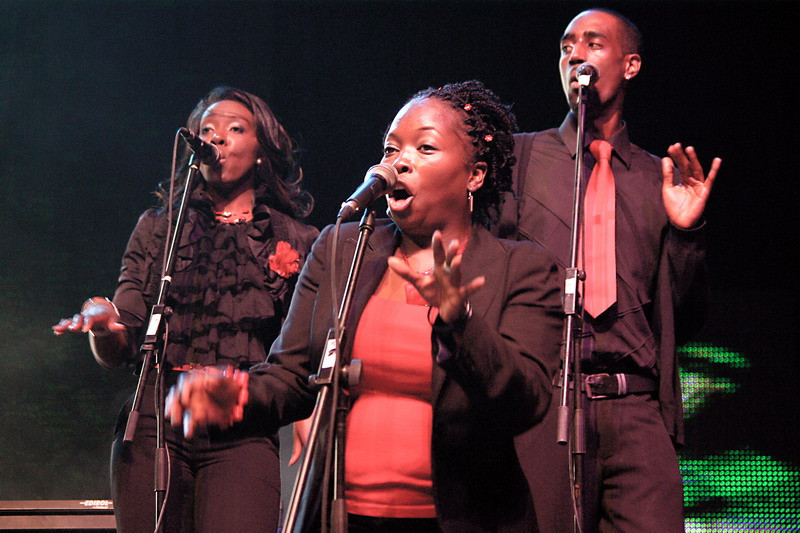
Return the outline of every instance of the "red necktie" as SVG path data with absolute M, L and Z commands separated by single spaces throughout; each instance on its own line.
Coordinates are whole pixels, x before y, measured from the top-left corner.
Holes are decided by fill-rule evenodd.
M 613 146 L 605 140 L 594 140 L 589 147 L 596 161 L 586 189 L 584 201 L 584 243 L 586 280 L 584 286 L 584 310 L 594 317 L 598 316 L 616 301 L 615 215 L 615 185 L 610 163 Z

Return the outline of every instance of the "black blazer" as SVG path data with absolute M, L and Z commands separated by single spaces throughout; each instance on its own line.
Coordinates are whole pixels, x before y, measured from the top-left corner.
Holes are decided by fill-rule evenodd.
M 655 354 L 652 362 L 635 361 L 643 373 L 652 372 L 658 379 L 658 397 L 665 426 L 676 444 L 683 443 L 683 426 L 680 384 L 676 346 L 688 341 L 703 323 L 708 295 L 704 224 L 694 230 L 681 230 L 670 224 L 663 207 L 660 159 L 630 142 L 625 126 L 610 140 L 615 148 L 612 164 L 615 174 L 617 209 L 616 239 L 617 243 L 618 299 L 611 313 L 606 313 L 601 320 L 587 318 L 600 351 L 624 354 L 641 351 Z M 508 193 L 504 202 L 496 235 L 532 240 L 551 252 L 562 268 L 568 264 L 572 201 L 572 181 L 577 134 L 573 117 L 570 113 L 558 129 L 515 135 L 515 152 L 519 163 L 514 168 L 515 197 Z M 628 367 L 611 371 L 632 371 Z
M 462 276 L 466 281 L 482 274 L 487 284 L 471 297 L 473 316 L 455 328 L 438 321 L 434 324 L 431 347 L 434 364 L 432 383 L 433 413 L 432 472 L 437 517 L 443 532 L 535 531 L 536 527 L 527 484 L 514 452 L 513 437 L 542 418 L 549 402 L 551 386 L 549 378 L 558 362 L 562 323 L 557 268 L 550 254 L 532 243 L 498 240 L 480 227 L 473 234 L 465 250 L 462 262 Z M 330 275 L 326 267 L 332 233 L 331 227 L 325 229 L 313 248 L 300 277 L 282 333 L 273 345 L 268 362 L 251 369 L 250 400 L 246 414 L 276 427 L 310 415 L 316 397 L 307 387 L 307 376 L 316 372 L 331 320 Z M 351 340 L 363 310 L 385 273 L 388 259 L 399 245 L 399 229 L 386 219 L 378 221 L 365 253 L 360 281 L 355 290 L 347 331 Z M 342 226 L 337 264 L 337 287 L 342 287 L 357 240 L 357 224 Z M 350 343 L 346 344 L 343 356 L 349 357 Z

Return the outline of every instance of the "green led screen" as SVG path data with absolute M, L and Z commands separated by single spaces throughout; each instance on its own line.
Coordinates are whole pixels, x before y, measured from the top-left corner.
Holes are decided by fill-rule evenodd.
M 686 531 L 691 533 L 731 531 L 736 532 L 800 531 L 800 503 L 798 499 L 800 488 L 800 469 L 797 465 L 777 460 L 751 448 L 725 450 L 707 455 L 685 450 L 678 455 L 684 482 L 685 521 Z M 721 396 L 735 394 L 740 387 L 736 376 L 752 367 L 744 355 L 722 348 L 698 343 L 685 346 L 681 351 L 681 375 L 685 417 L 690 419 L 709 407 L 709 402 Z

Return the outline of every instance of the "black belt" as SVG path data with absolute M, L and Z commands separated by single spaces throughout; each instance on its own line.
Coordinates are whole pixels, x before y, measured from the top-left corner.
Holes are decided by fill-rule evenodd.
M 615 373 L 600 373 L 598 374 L 583 374 L 583 389 L 589 399 L 595 400 L 622 397 L 631 394 L 647 393 L 657 391 L 657 386 L 656 381 L 652 378 L 647 377 L 635 374 Z M 557 379 L 554 383 L 558 388 L 561 384 L 561 380 Z
M 587 398 L 592 399 L 601 399 L 625 396 L 629 394 L 652 392 L 656 391 L 656 383 L 654 379 L 634 374 L 626 374 L 622 373 L 612 374 L 603 373 L 599 374 L 591 374 L 583 376 Z

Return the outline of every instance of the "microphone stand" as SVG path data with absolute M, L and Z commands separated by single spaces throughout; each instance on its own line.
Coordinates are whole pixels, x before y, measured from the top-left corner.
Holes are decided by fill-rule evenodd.
M 348 533 L 344 479 L 345 435 L 345 421 L 349 408 L 349 397 L 343 393 L 341 380 L 346 379 L 349 386 L 357 384 L 360 373 L 360 361 L 354 360 L 345 366 L 341 356 L 343 343 L 346 339 L 345 326 L 369 237 L 374 229 L 374 209 L 367 207 L 360 222 L 359 235 L 334 328 L 329 331 L 317 374 L 310 377 L 310 383 L 319 389 L 304 457 L 297 475 L 281 533 L 300 533 L 312 530 L 320 493 L 320 485 L 326 491 L 331 478 L 334 492 L 328 517 L 323 511 L 321 518 L 324 533 L 326 520 L 330 520 L 332 533 Z M 332 247 L 332 253 L 338 244 L 338 227 L 341 222 L 341 216 L 337 221 Z M 318 465 L 325 465 L 321 470 Z
M 155 478 L 154 483 L 156 532 L 160 531 L 159 518 L 164 502 L 168 484 L 168 455 L 164 436 L 165 428 L 164 405 L 164 365 L 161 357 L 165 341 L 164 334 L 166 327 L 164 320 L 172 312 L 164 304 L 172 280 L 171 275 L 176 254 L 179 245 L 195 175 L 200 171 L 193 153 L 189 160 L 189 169 L 167 257 L 157 300 L 151 310 L 143 343 L 139 349 L 142 356 L 142 364 L 130 414 L 127 421 L 123 442 L 128 445 L 133 442 L 139 418 L 143 393 L 151 367 L 156 369 L 155 403 L 156 429 Z
M 565 319 L 563 332 L 560 404 L 558 410 L 557 443 L 562 444 L 570 443 L 570 477 L 573 501 L 574 531 L 579 532 L 583 531 L 583 505 L 582 501 L 583 481 L 583 468 L 582 459 L 586 452 L 585 431 L 585 412 L 582 405 L 581 388 L 582 382 L 581 369 L 582 303 L 580 296 L 585 274 L 578 266 L 579 251 L 582 244 L 581 236 L 584 172 L 584 148 L 586 101 L 585 89 L 589 80 L 582 80 L 579 75 L 576 152 L 569 261 L 566 271 L 564 294 L 564 307 Z M 570 380 L 572 384 L 572 405 L 570 410 L 569 403 Z

